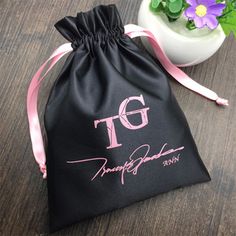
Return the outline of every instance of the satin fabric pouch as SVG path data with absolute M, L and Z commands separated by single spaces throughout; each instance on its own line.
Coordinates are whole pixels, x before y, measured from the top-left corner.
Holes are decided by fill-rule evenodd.
M 46 157 L 50 226 L 50 232 L 55 231 L 76 222 L 140 201 L 177 188 L 211 180 L 210 176 L 200 157 L 185 117 L 172 92 L 168 80 L 168 75 L 144 50 L 140 49 L 130 37 L 124 34 L 124 27 L 118 12 L 114 5 L 96 7 L 90 11 L 78 13 L 76 17 L 66 17 L 56 23 L 55 27 L 64 37 L 72 43 L 73 50 L 69 55 L 52 89 L 46 106 L 44 120 L 47 137 Z

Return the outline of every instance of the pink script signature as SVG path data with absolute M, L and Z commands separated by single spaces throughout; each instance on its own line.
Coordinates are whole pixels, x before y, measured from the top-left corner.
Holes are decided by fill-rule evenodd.
M 114 168 L 108 168 L 106 165 L 109 159 L 101 157 L 84 159 L 82 160 L 68 161 L 66 162 L 70 164 L 87 162 L 96 161 L 103 161 L 103 163 L 99 170 L 94 175 L 91 180 L 92 182 L 99 174 L 102 178 L 105 174 L 117 172 L 121 172 L 121 183 L 124 184 L 124 176 L 125 172 L 130 173 L 134 175 L 136 175 L 140 166 L 145 163 L 151 161 L 158 159 L 163 156 L 164 156 L 180 151 L 184 149 L 184 146 L 175 149 L 171 149 L 164 151 L 164 150 L 167 145 L 167 143 L 165 143 L 162 147 L 159 153 L 155 154 L 152 156 L 148 156 L 149 154 L 150 149 L 150 145 L 146 144 L 141 145 L 141 146 L 134 150 L 132 154 L 129 156 L 128 161 L 126 161 L 123 165 L 112 167 Z M 138 157 L 136 160 L 134 157 L 136 153 L 144 148 L 145 153 L 143 157 Z

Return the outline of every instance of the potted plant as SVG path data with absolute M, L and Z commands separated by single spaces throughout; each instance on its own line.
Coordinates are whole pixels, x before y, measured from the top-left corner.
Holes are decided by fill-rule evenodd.
M 220 0 L 143 0 L 141 4 L 138 16 L 138 24 L 143 27 L 151 30 L 154 35 L 171 61 L 178 66 L 188 66 L 198 64 L 212 56 L 219 48 L 222 44 L 226 36 L 233 32 L 236 38 L 236 0 L 228 0 L 224 1 Z M 142 39 L 144 45 L 152 54 L 152 50 L 146 39 Z

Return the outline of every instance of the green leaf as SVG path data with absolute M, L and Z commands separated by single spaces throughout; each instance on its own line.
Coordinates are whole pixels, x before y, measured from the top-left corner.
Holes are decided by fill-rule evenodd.
M 157 9 L 159 5 L 161 1 L 161 0 L 152 0 L 151 3 L 151 7 L 155 9 L 156 7 Z
M 163 12 L 168 18 L 170 22 L 174 21 L 180 17 L 183 11 L 186 7 L 186 2 L 183 0 L 150 0 L 150 4 L 149 7 L 151 11 L 157 14 L 159 13 L 157 12 Z
M 153 0 L 150 2 L 150 6 L 149 6 L 151 11 L 155 13 L 157 13 L 163 11 L 163 7 L 162 0 Z
M 171 0 L 167 1 L 167 7 L 168 7 L 170 12 L 172 13 L 176 13 L 180 12 L 183 6 L 183 0 Z
M 234 34 L 234 35 L 236 39 L 236 0 L 227 0 L 226 3 L 226 7 L 223 12 L 223 13 L 219 18 L 218 16 L 218 21 L 220 24 L 226 36 L 229 36 L 231 32 Z
M 177 19 L 181 16 L 182 12 L 181 10 L 178 12 L 174 13 L 170 11 L 168 10 L 170 9 L 166 9 L 165 12 L 165 13 L 168 17 L 170 21 L 176 20 Z
M 236 39 L 236 11 L 232 10 L 234 11 L 232 11 L 223 17 L 219 18 L 219 22 L 226 36 L 229 36 L 232 31 Z

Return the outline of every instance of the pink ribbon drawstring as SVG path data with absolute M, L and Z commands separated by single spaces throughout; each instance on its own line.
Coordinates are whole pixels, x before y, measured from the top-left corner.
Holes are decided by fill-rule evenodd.
M 38 114 L 37 108 L 38 94 L 41 82 L 42 82 L 48 73 L 61 58 L 66 54 L 72 51 L 71 43 L 66 43 L 57 48 L 49 58 L 39 69 L 33 77 L 30 83 L 27 94 L 27 111 L 29 126 L 30 135 L 34 157 L 39 166 L 40 170 L 43 174 L 43 178 L 47 178 L 46 162 L 46 158 L 45 151 L 41 129 Z M 187 88 L 196 92 L 207 98 L 215 101 L 219 105 L 223 105 L 228 106 L 228 100 L 221 98 L 214 92 L 197 83 L 188 76 L 181 70 L 170 61 L 161 48 L 158 43 L 154 36 L 150 31 L 136 25 L 130 24 L 125 26 L 125 32 L 129 37 L 133 38 L 141 36 L 147 36 L 152 46 L 157 57 L 163 66 L 167 71 L 171 75 L 180 83 Z M 42 76 L 41 75 L 49 62 L 48 68 Z
M 191 90 L 196 92 L 205 97 L 216 102 L 219 106 L 220 105 L 228 106 L 228 100 L 218 97 L 218 95 L 214 92 L 207 88 L 199 84 L 187 75 L 180 69 L 171 62 L 162 49 L 158 43 L 154 35 L 148 30 L 136 25 L 130 24 L 125 26 L 125 32 L 129 37 L 133 38 L 141 36 L 145 36 L 148 37 L 149 41 L 152 46 L 155 53 L 155 54 L 163 66 L 169 74 L 173 77 L 181 84 Z
M 35 159 L 39 166 L 40 170 L 43 174 L 43 178 L 46 178 L 47 174 L 46 167 L 46 158 L 41 129 L 38 116 L 37 105 L 39 88 L 41 83 L 48 73 L 53 67 L 64 55 L 73 50 L 70 42 L 62 45 L 57 49 L 53 53 L 49 58 L 39 69 L 33 77 L 30 83 L 27 94 L 27 112 L 29 125 L 30 135 L 32 146 L 32 148 Z M 49 67 L 42 77 L 41 75 L 43 71 L 49 62 L 50 62 Z

